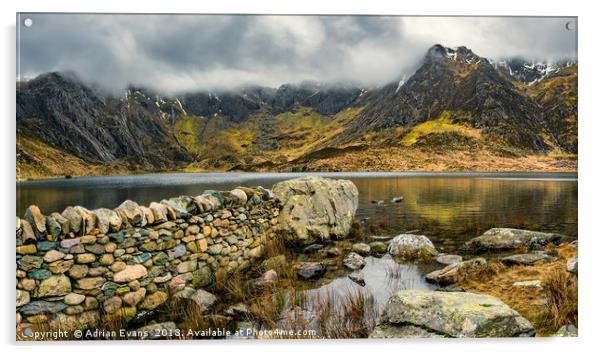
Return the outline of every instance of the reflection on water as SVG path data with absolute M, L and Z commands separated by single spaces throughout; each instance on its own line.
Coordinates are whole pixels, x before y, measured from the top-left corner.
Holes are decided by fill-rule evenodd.
M 390 255 L 386 255 L 381 258 L 371 257 L 365 257 L 366 264 L 364 268 L 358 271 L 363 276 L 365 283 L 363 287 L 354 282 L 347 276 L 334 279 L 333 281 L 318 288 L 306 291 L 306 294 L 310 299 L 314 297 L 323 298 L 334 295 L 334 299 L 343 299 L 349 294 L 353 294 L 358 291 L 362 292 L 367 295 L 372 295 L 377 307 L 380 311 L 386 303 L 391 294 L 400 290 L 410 289 L 427 290 L 433 289 L 434 286 L 426 282 L 424 276 L 425 270 L 419 269 L 418 265 L 414 264 L 398 264 L 392 259 Z
M 391 236 L 404 232 L 424 233 L 447 252 L 455 252 L 458 245 L 492 227 L 513 227 L 561 233 L 577 237 L 577 181 L 574 175 L 542 174 L 509 175 L 505 174 L 338 173 L 326 175 L 330 177 L 351 179 L 359 189 L 359 204 L 357 218 L 372 235 Z M 143 204 L 178 195 L 197 195 L 206 189 L 228 190 L 241 185 L 270 187 L 278 181 L 297 177 L 302 174 L 236 174 L 180 174 L 153 174 L 118 177 L 92 177 L 56 180 L 23 182 L 17 184 L 17 213 L 21 216 L 28 205 L 37 204 L 44 213 L 59 211 L 70 205 L 81 205 L 90 209 L 102 207 L 114 208 L 127 198 Z M 297 326 L 297 316 L 302 316 L 314 328 L 319 316 L 341 316 L 342 302 L 352 294 L 360 293 L 372 304 L 377 316 L 392 293 L 404 289 L 433 289 L 432 285 L 425 282 L 424 275 L 437 265 L 398 264 L 386 254 L 383 258 L 366 257 L 366 266 L 361 271 L 366 285 L 360 286 L 344 275 L 316 288 L 296 291 L 305 301 L 303 306 L 289 306 L 282 318 L 284 327 Z M 393 203 L 391 199 L 400 196 L 405 197 L 402 203 Z M 324 306 L 333 306 L 325 311 Z M 380 200 L 384 203 L 371 203 Z
M 575 175 L 559 174 L 444 174 L 408 173 L 320 173 L 330 177 L 351 179 L 359 189 L 359 206 L 357 217 L 373 227 L 375 233 L 394 235 L 404 231 L 420 232 L 430 237 L 442 247 L 453 246 L 479 234 L 491 227 L 514 227 L 557 232 L 577 237 L 577 181 Z M 176 173 L 171 174 L 153 174 L 107 177 L 83 177 L 79 178 L 21 182 L 17 184 L 17 213 L 21 216 L 28 205 L 37 204 L 44 214 L 62 210 L 69 205 L 81 205 L 91 209 L 102 207 L 114 208 L 127 198 L 143 204 L 178 195 L 197 195 L 206 189 L 226 190 L 241 185 L 270 187 L 276 182 L 306 174 L 250 173 Z M 392 203 L 391 198 L 402 195 L 405 199 L 402 203 Z M 372 200 L 384 200 L 384 205 L 372 204 Z

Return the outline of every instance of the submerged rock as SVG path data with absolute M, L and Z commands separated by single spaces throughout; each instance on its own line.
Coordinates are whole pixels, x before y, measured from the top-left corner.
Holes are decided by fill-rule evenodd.
M 350 180 L 337 180 L 318 177 L 305 177 L 296 179 L 280 182 L 274 185 L 273 191 L 276 196 L 283 203 L 283 208 L 278 217 L 279 225 L 286 233 L 290 240 L 306 244 L 324 240 L 346 238 L 351 230 L 354 216 L 358 206 L 358 189 Z
M 553 243 L 557 244 L 567 239 L 564 235 L 517 229 L 507 228 L 494 228 L 487 231 L 482 235 L 465 243 L 462 247 L 465 250 L 475 252 L 482 252 L 510 250 L 525 247 L 532 249 L 541 248 L 549 243 Z
M 411 258 L 429 257 L 434 256 L 438 253 L 437 252 L 432 242 L 426 237 L 422 235 L 406 234 L 400 234 L 392 239 L 389 244 L 388 250 L 391 255 L 410 259 Z
M 452 337 L 521 337 L 534 336 L 535 332 L 531 323 L 496 297 L 463 292 L 434 292 L 415 290 L 402 290 L 392 295 L 388 301 L 381 317 L 381 323 L 373 337 L 378 338 L 405 338 L 406 335 L 417 337 L 438 335 Z M 406 330 L 402 327 L 411 327 Z
M 365 280 L 363 274 L 359 271 L 355 270 L 357 271 L 355 271 L 348 275 L 349 279 L 361 286 L 365 286 Z

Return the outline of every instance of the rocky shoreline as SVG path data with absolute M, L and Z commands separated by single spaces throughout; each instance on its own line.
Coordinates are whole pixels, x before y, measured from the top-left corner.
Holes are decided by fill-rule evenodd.
M 16 281 L 17 339 L 29 339 L 22 334 L 43 328 L 61 328 L 67 330 L 94 328 L 116 320 L 123 326 L 137 326 L 143 329 L 156 328 L 176 330 L 182 326 L 169 317 L 167 321 L 157 322 L 161 313 L 170 312 L 174 302 L 195 313 L 193 327 L 214 323 L 233 323 L 237 327 L 251 326 L 259 316 L 244 294 L 262 294 L 263 307 L 279 293 L 279 286 L 286 283 L 294 288 L 317 282 L 329 272 L 340 272 L 362 288 L 365 284 L 363 270 L 368 256 L 377 257 L 387 255 L 401 262 L 439 264 L 439 268 L 425 274 L 425 280 L 438 286 L 437 291 L 403 290 L 394 292 L 374 325 L 361 325 L 362 330 L 348 335 L 373 338 L 534 336 L 535 329 L 532 323 L 497 297 L 465 291 L 457 285 L 493 264 L 478 255 L 507 251 L 514 252 L 494 262 L 502 265 L 527 267 L 558 260 L 545 250 L 545 246 L 571 241 L 562 235 L 515 229 L 492 229 L 465 244 L 461 249 L 462 255 L 442 254 L 426 236 L 409 234 L 369 241 L 354 236 L 354 218 L 358 203 L 358 191 L 353 182 L 316 177 L 305 177 L 277 183 L 272 189 L 239 187 L 229 191 L 207 190 L 196 196 L 180 196 L 141 206 L 132 201 L 125 201 L 118 208 L 89 210 L 80 206 L 68 207 L 62 212 L 45 215 L 34 205 L 30 206 L 22 219 L 17 218 L 16 237 Z M 566 262 L 565 271 L 576 277 L 577 259 L 575 255 Z M 242 275 L 245 290 L 233 289 L 232 280 Z M 567 335 L 574 335 L 574 326 L 564 328 Z M 282 317 L 282 307 L 272 317 Z M 263 318 L 264 326 L 272 321 Z

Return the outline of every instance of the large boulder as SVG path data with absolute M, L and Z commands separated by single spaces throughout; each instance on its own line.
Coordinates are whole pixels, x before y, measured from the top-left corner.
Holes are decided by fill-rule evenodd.
M 394 337 L 398 338 L 413 337 L 430 337 L 434 334 L 449 337 L 521 337 L 534 336 L 535 332 L 531 323 L 496 297 L 463 292 L 438 292 L 414 290 L 402 290 L 392 295 L 388 301 L 381 317 L 381 322 L 371 337 L 389 338 Z
M 388 249 L 389 253 L 393 256 L 400 257 L 407 259 L 427 257 L 431 257 L 437 255 L 437 252 L 432 242 L 426 237 L 422 235 L 406 234 L 400 234 L 392 239 L 389 244 Z
M 465 243 L 462 247 L 465 251 L 480 252 L 499 251 L 510 250 L 525 247 L 532 249 L 537 249 L 543 247 L 549 243 L 553 243 L 557 244 L 568 239 L 566 236 L 559 234 L 508 228 L 492 228 L 484 233 L 484 234 Z
M 283 208 L 279 215 L 279 224 L 290 240 L 305 244 L 312 243 L 319 240 L 324 240 L 345 238 L 351 231 L 354 216 L 358 206 L 358 189 L 350 180 L 337 180 L 318 177 L 304 177 L 280 182 L 274 185 L 273 192 L 278 199 L 283 203 Z

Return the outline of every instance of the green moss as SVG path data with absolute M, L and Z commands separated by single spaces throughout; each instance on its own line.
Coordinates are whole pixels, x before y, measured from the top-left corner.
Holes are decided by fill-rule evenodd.
M 455 133 L 474 137 L 478 137 L 479 134 L 474 130 L 460 124 L 454 123 L 451 120 L 451 116 L 449 112 L 443 111 L 440 116 L 435 119 L 424 122 L 413 127 L 406 133 L 403 136 L 400 143 L 405 146 L 413 146 L 419 139 L 419 138 L 430 134 L 439 133 Z

